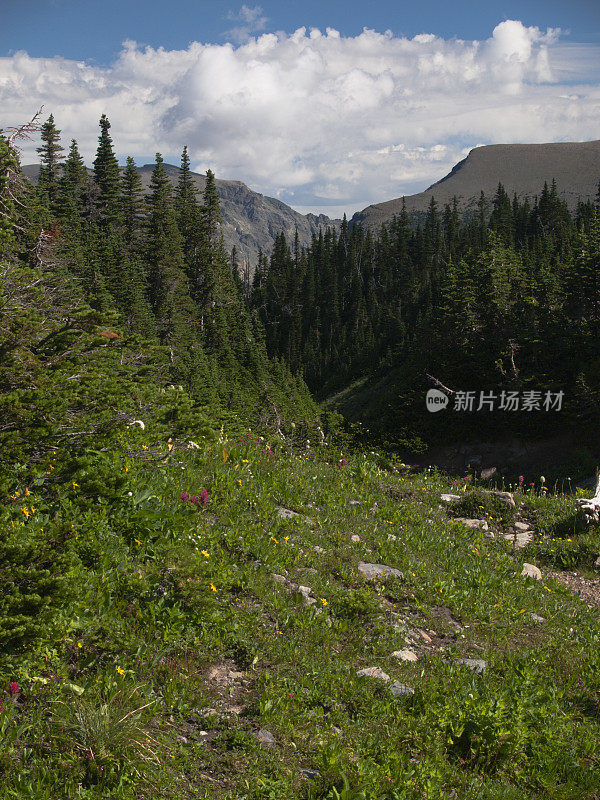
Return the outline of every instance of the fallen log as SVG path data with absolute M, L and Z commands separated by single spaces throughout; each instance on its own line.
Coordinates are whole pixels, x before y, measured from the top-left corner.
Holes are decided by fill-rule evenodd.
M 600 474 L 597 474 L 595 492 L 593 498 L 577 498 L 576 503 L 585 523 L 588 524 L 595 522 L 600 522 Z

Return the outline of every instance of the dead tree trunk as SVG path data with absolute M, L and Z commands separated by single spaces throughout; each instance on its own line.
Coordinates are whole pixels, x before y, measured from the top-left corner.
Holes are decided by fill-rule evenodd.
M 597 474 L 595 492 L 593 498 L 580 498 L 575 501 L 586 524 L 589 524 L 593 522 L 600 522 L 600 474 Z

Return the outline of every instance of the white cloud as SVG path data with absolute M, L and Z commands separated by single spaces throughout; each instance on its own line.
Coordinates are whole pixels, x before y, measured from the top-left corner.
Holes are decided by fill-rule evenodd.
M 234 27 L 224 32 L 223 36 L 232 40 L 238 43 L 246 42 L 251 35 L 263 31 L 266 27 L 268 20 L 267 16 L 263 16 L 263 10 L 261 6 L 249 7 L 244 4 L 238 12 L 234 12 L 230 11 L 227 16 L 228 19 L 237 23 Z
M 95 155 L 99 114 L 108 113 L 119 156 L 150 157 L 159 149 L 167 160 L 177 163 L 183 145 L 187 143 L 196 169 L 212 168 L 219 177 L 242 180 L 253 188 L 301 208 L 359 207 L 419 190 L 443 176 L 473 146 L 483 143 L 597 139 L 600 119 L 600 46 L 562 43 L 558 30 L 541 31 L 510 19 L 498 24 L 487 41 L 446 40 L 426 33 L 410 39 L 366 29 L 358 36 L 342 37 L 337 30 L 300 29 L 291 34 L 265 33 L 240 45 L 192 43 L 186 50 L 168 51 L 125 42 L 118 60 L 107 69 L 60 58 L 38 59 L 21 52 L 0 60 L 0 105 L 5 126 L 23 122 L 43 103 L 47 114 L 52 112 L 66 142 L 75 136 L 89 164 Z M 240 19 L 250 26 L 262 25 L 261 9 L 242 6 Z M 35 160 L 34 145 L 23 160 Z

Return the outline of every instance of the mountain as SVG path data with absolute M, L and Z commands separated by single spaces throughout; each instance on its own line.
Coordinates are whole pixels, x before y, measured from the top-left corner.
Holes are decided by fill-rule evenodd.
M 545 183 L 556 179 L 559 194 L 573 212 L 579 199 L 584 201 L 595 198 L 600 178 L 600 140 L 588 142 L 566 142 L 562 143 L 489 145 L 475 148 L 443 178 L 422 192 L 405 198 L 407 212 L 417 218 L 426 212 L 432 197 L 437 201 L 440 210 L 456 196 L 462 213 L 474 210 L 482 189 L 490 202 L 500 181 L 511 198 L 515 192 L 520 198 L 539 195 Z M 402 197 L 370 206 L 352 216 L 352 223 L 375 228 L 390 220 L 402 210 Z
M 225 244 L 228 251 L 236 247 L 240 265 L 247 263 L 253 272 L 261 249 L 267 256 L 271 252 L 276 234 L 283 232 L 288 241 L 292 242 L 297 229 L 300 245 L 309 245 L 313 233 L 318 233 L 319 228 L 333 227 L 339 228 L 341 221 L 331 219 L 324 215 L 302 215 L 277 199 L 266 196 L 252 190 L 242 182 L 216 179 L 216 183 L 223 220 L 223 232 Z M 148 164 L 138 168 L 144 190 L 148 192 L 154 164 Z M 39 165 L 24 165 L 22 169 L 23 174 L 35 184 L 39 174 Z M 174 165 L 164 164 L 166 171 L 173 184 L 177 183 L 180 169 Z M 200 193 L 205 189 L 205 176 L 197 173 L 191 173 Z

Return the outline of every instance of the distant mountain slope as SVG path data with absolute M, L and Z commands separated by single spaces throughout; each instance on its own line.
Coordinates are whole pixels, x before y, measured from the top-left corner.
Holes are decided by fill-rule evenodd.
M 492 145 L 474 148 L 465 159 L 457 164 L 448 175 L 421 193 L 406 197 L 406 207 L 409 214 L 425 213 L 433 195 L 440 210 L 456 196 L 462 212 L 474 209 L 482 189 L 490 202 L 500 181 L 511 198 L 515 192 L 519 197 L 539 195 L 546 180 L 550 184 L 555 177 L 561 199 L 565 200 L 572 211 L 580 199 L 585 201 L 596 196 L 600 179 L 600 140 L 588 142 Z M 401 212 L 402 198 L 369 206 L 353 216 L 351 223 L 376 228 Z
M 313 233 L 318 233 L 319 228 L 337 227 L 341 224 L 341 220 L 332 220 L 324 215 L 302 215 L 280 201 L 253 191 L 242 182 L 216 179 L 216 183 L 223 217 L 223 233 L 226 246 L 229 252 L 236 245 L 240 266 L 245 261 L 249 263 L 252 273 L 256 264 L 260 248 L 267 256 L 271 252 L 276 234 L 283 232 L 289 242 L 293 241 L 297 229 L 301 245 L 309 245 Z M 150 164 L 138 168 L 144 190 L 148 190 L 154 165 Z M 22 169 L 24 175 L 35 184 L 39 173 L 39 165 L 25 165 Z M 173 183 L 177 182 L 180 170 L 176 166 L 165 164 L 167 174 Z M 205 189 L 205 175 L 192 173 L 200 193 Z

